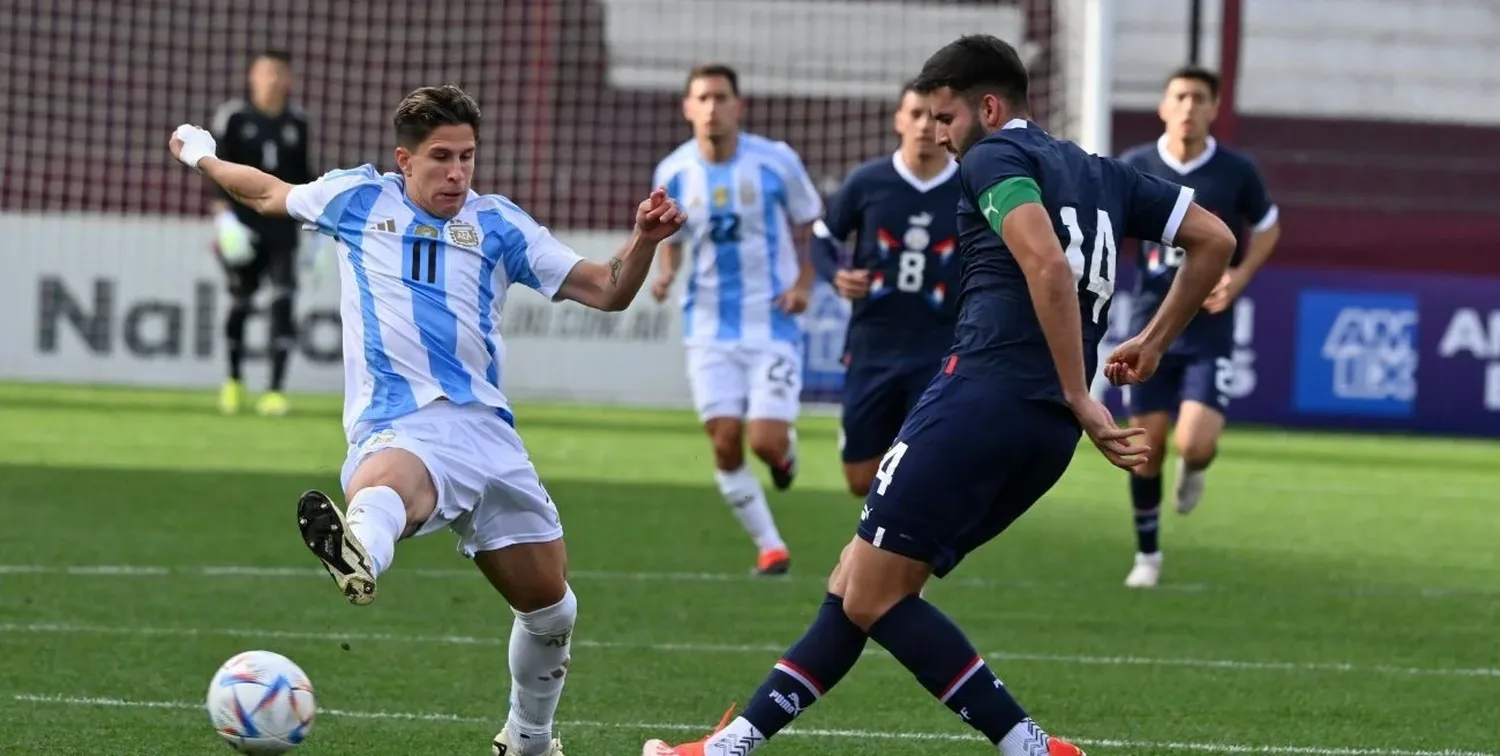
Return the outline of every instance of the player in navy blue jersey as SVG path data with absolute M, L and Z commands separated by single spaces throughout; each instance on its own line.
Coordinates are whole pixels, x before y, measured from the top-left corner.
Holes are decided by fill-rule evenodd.
M 1130 235 L 1187 249 L 1179 274 L 1149 327 L 1111 353 L 1104 370 L 1116 385 L 1148 379 L 1165 351 L 1220 280 L 1235 242 L 1218 218 L 1194 204 L 1189 190 L 1053 138 L 1028 119 L 1027 71 L 1013 47 L 989 35 L 962 37 L 932 55 L 912 85 L 928 95 L 939 142 L 959 157 L 961 189 L 957 215 L 962 275 L 955 343 L 879 466 L 854 539 L 843 550 L 821 610 L 806 634 L 778 661 L 743 713 L 703 740 L 674 748 L 656 740 L 645 743 L 644 756 L 748 755 L 766 742 L 843 679 L 872 639 L 909 670 L 926 689 L 1007 756 L 1082 756 L 1077 746 L 1047 734 L 1030 719 L 956 625 L 919 595 L 929 577 L 947 575 L 967 554 L 995 537 L 1051 488 L 1069 464 L 1082 432 L 1114 464 L 1127 468 L 1143 460 L 1138 429 L 1117 428 L 1109 411 L 1087 392 L 1114 284 L 1116 241 Z
M 1130 473 L 1130 487 L 1138 544 L 1134 565 L 1124 584 L 1146 589 L 1158 584 L 1162 567 L 1159 533 L 1159 516 L 1163 489 L 1161 475 L 1172 416 L 1176 415 L 1174 442 L 1177 458 L 1174 494 L 1176 510 L 1185 516 L 1199 504 L 1204 491 L 1204 472 L 1215 457 L 1230 401 L 1226 391 L 1233 381 L 1233 303 L 1271 255 L 1279 237 L 1278 213 L 1254 164 L 1246 155 L 1218 144 L 1208 131 L 1217 114 L 1220 81 L 1214 73 L 1191 65 L 1170 74 L 1158 112 L 1166 131 L 1157 141 L 1133 147 L 1119 158 L 1139 170 L 1195 189 L 1196 202 L 1223 220 L 1236 236 L 1236 249 L 1226 272 L 1203 307 L 1168 350 L 1153 378 L 1123 391 L 1132 424 L 1146 429 L 1145 443 L 1154 451 Z M 1178 272 L 1182 257 L 1180 248 L 1143 239 L 1138 246 L 1138 275 L 1131 316 L 1132 333 L 1144 327 L 1158 311 Z
M 829 200 L 825 217 L 815 226 L 814 261 L 822 275 L 853 305 L 845 346 L 846 369 L 839 445 L 849 490 L 864 498 L 872 484 L 880 458 L 889 448 L 904 419 L 935 374 L 953 340 L 959 273 L 955 208 L 959 198 L 958 163 L 937 142 L 926 95 L 904 88 L 893 124 L 901 139 L 899 151 L 860 164 Z

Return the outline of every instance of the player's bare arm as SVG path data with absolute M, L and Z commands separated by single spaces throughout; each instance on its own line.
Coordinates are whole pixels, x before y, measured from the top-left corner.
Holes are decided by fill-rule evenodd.
M 1242 261 L 1238 266 L 1228 269 L 1205 303 L 1205 309 L 1211 313 L 1218 313 L 1227 309 L 1244 291 L 1260 268 L 1270 259 L 1280 238 L 1281 230 L 1279 219 L 1265 228 L 1254 232 Z
M 1116 466 L 1128 469 L 1144 462 L 1147 446 L 1133 444 L 1130 439 L 1145 432 L 1140 428 L 1117 428 L 1109 411 L 1089 395 L 1083 348 L 1081 311 L 1074 277 L 1046 210 L 1040 202 L 1023 202 L 1000 217 L 997 229 L 1025 275 L 1035 311 L 1057 371 L 1065 400 L 1096 447 Z M 991 225 L 997 225 L 992 214 Z
M 173 156 L 188 165 L 197 169 L 221 187 L 237 201 L 262 215 L 273 216 L 287 216 L 286 199 L 292 185 L 253 167 L 227 162 L 214 155 L 214 140 L 208 132 L 195 126 L 182 125 L 173 133 L 169 146 Z
M 1025 274 L 1035 310 L 1058 372 L 1064 397 L 1070 405 L 1088 396 L 1085 363 L 1081 345 L 1083 344 L 1080 307 L 1074 278 L 1045 209 L 1040 203 L 1025 203 L 1006 213 L 999 232 Z
M 682 259 L 681 244 L 673 242 L 665 242 L 658 246 L 658 274 L 652 285 L 652 294 L 655 300 L 659 302 L 664 301 L 670 291 Z
M 1174 341 L 1203 304 L 1225 272 L 1235 248 L 1235 239 L 1223 221 L 1194 202 L 1189 208 L 1175 236 L 1174 243 L 1183 248 L 1185 252 L 1182 264 L 1157 313 L 1136 338 L 1159 355 Z
M 799 314 L 805 311 L 810 300 L 811 290 L 817 274 L 810 252 L 813 224 L 809 223 L 793 228 L 793 243 L 798 255 L 799 273 L 797 281 L 777 298 L 775 304 L 790 314 Z
M 635 226 L 629 240 L 622 251 L 604 263 L 584 261 L 575 265 L 558 291 L 557 298 L 571 300 L 592 308 L 605 311 L 623 311 L 634 299 L 648 274 L 659 244 L 680 229 L 685 219 L 685 214 L 666 194 L 665 190 L 658 188 L 638 207 Z

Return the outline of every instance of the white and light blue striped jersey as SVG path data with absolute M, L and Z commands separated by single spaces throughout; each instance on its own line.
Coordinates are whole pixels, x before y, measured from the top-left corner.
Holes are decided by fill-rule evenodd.
M 798 155 L 787 144 L 741 132 L 735 155 L 725 163 L 708 163 L 693 140 L 686 142 L 661 161 L 654 172 L 653 186 L 662 186 L 687 213 L 687 222 L 669 242 L 682 244 L 687 257 L 688 275 L 683 292 L 684 339 L 690 343 L 738 342 L 743 343 L 800 342 L 800 320 L 775 306 L 772 301 L 795 283 L 801 270 L 791 226 L 811 223 L 822 215 L 822 201 Z
M 446 220 L 430 215 L 407 199 L 403 177 L 393 173 L 380 174 L 369 164 L 356 168 L 330 172 L 314 182 L 294 187 L 287 197 L 288 214 L 338 240 L 345 381 L 344 427 L 350 443 L 442 397 L 456 404 L 487 404 L 510 423 L 514 420 L 500 384 L 505 351 L 499 327 L 508 286 L 523 283 L 552 299 L 580 257 L 506 197 L 471 193 L 458 215 Z

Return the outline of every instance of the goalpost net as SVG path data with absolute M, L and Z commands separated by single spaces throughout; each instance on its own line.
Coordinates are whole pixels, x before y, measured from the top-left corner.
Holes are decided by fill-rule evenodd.
M 0 231 L 32 233 L 34 245 L 0 251 L 5 262 L 48 254 L 47 244 L 65 244 L 138 298 L 181 299 L 190 288 L 174 272 L 186 258 L 207 255 L 209 234 L 195 230 L 209 211 L 205 181 L 169 159 L 165 146 L 171 130 L 182 121 L 206 125 L 221 102 L 245 95 L 245 69 L 259 50 L 289 52 L 294 76 L 293 102 L 310 114 L 315 171 L 367 163 L 392 170 L 390 114 L 399 97 L 420 85 L 453 82 L 473 93 L 485 114 L 476 169 L 476 190 L 507 194 L 553 230 L 623 230 L 659 159 L 691 134 L 679 108 L 685 73 L 694 64 L 716 60 L 738 68 L 747 105 L 745 128 L 793 145 L 821 189 L 830 192 L 857 163 L 896 148 L 891 118 L 900 87 L 932 52 L 963 33 L 988 32 L 1014 43 L 1031 69 L 1034 118 L 1058 136 L 1084 140 L 1089 122 L 1083 20 L 1097 0 L 458 0 L 339 2 L 335 0 L 154 0 L 148 4 L 108 0 L 11 0 L 0 20 L 0 102 Z M 39 297 L 38 278 L 50 270 L 31 259 L 29 280 L 9 283 L 1 293 Z M 63 275 L 75 299 L 88 279 Z

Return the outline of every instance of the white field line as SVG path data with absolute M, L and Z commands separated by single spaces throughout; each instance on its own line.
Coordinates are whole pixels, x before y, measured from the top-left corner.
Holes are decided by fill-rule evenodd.
M 1494 753 L 1463 750 L 1406 750 L 1386 748 L 1256 745 L 1222 743 L 1156 742 L 1109 739 L 1069 738 L 1082 745 L 1154 752 L 1186 752 L 1232 754 L 1282 754 L 1296 756 L 1498 756 Z M 947 733 L 882 731 L 850 729 L 825 729 L 793 727 L 782 731 L 779 736 L 865 740 L 927 741 L 959 742 L 978 741 L 978 736 Z M 83 697 L 28 694 L 13 694 L 12 700 L 21 703 L 137 709 L 203 710 L 203 704 L 180 701 L 139 701 L 102 697 Z M 490 719 L 438 713 L 373 711 L 369 712 L 319 708 L 318 715 L 354 719 L 479 724 L 494 724 Z M 588 721 L 559 721 L 556 726 L 564 737 L 567 729 L 605 729 L 638 731 L 644 735 L 678 732 L 705 734 L 711 727 L 704 724 Z
M 326 572 L 315 568 L 238 565 L 74 565 L 0 564 L 0 575 L 15 574 L 59 575 L 74 577 L 111 577 L 284 578 L 308 578 L 327 579 Z M 675 572 L 655 571 L 570 570 L 569 579 L 627 582 L 796 583 L 826 583 L 826 576 L 819 574 L 765 578 L 743 573 L 692 571 Z M 1350 586 L 1314 590 L 1318 595 L 1359 596 L 1397 595 L 1430 598 L 1500 598 L 1500 592 L 1478 589 L 1383 586 Z M 950 578 L 938 582 L 942 585 L 975 588 L 1073 589 L 1099 587 L 1075 582 L 1016 579 Z M 473 578 L 478 572 L 468 569 L 446 568 L 398 568 L 393 571 L 405 576 L 434 579 Z M 1167 583 L 1154 588 L 1156 592 L 1185 593 L 1235 593 L 1249 589 L 1203 583 Z
M 1411 676 L 1500 679 L 1500 668 L 1433 668 L 1327 662 L 1298 662 L 1044 654 L 1003 651 L 987 651 L 982 654 L 989 660 L 1049 663 L 1069 665 L 1203 668 L 1230 671 L 1257 672 L 1360 673 Z M 0 634 L 70 634 L 151 637 L 225 637 L 272 640 L 304 640 L 326 642 L 392 642 L 408 644 L 508 647 L 508 635 L 485 636 L 318 632 L 239 628 L 207 628 L 105 626 L 57 623 L 33 623 L 29 624 L 0 624 Z M 778 654 L 785 650 L 785 645 L 770 644 L 653 643 L 575 638 L 572 645 L 582 648 L 649 651 L 663 653 L 732 653 Z M 872 649 L 865 651 L 866 656 L 886 655 L 883 650 Z

